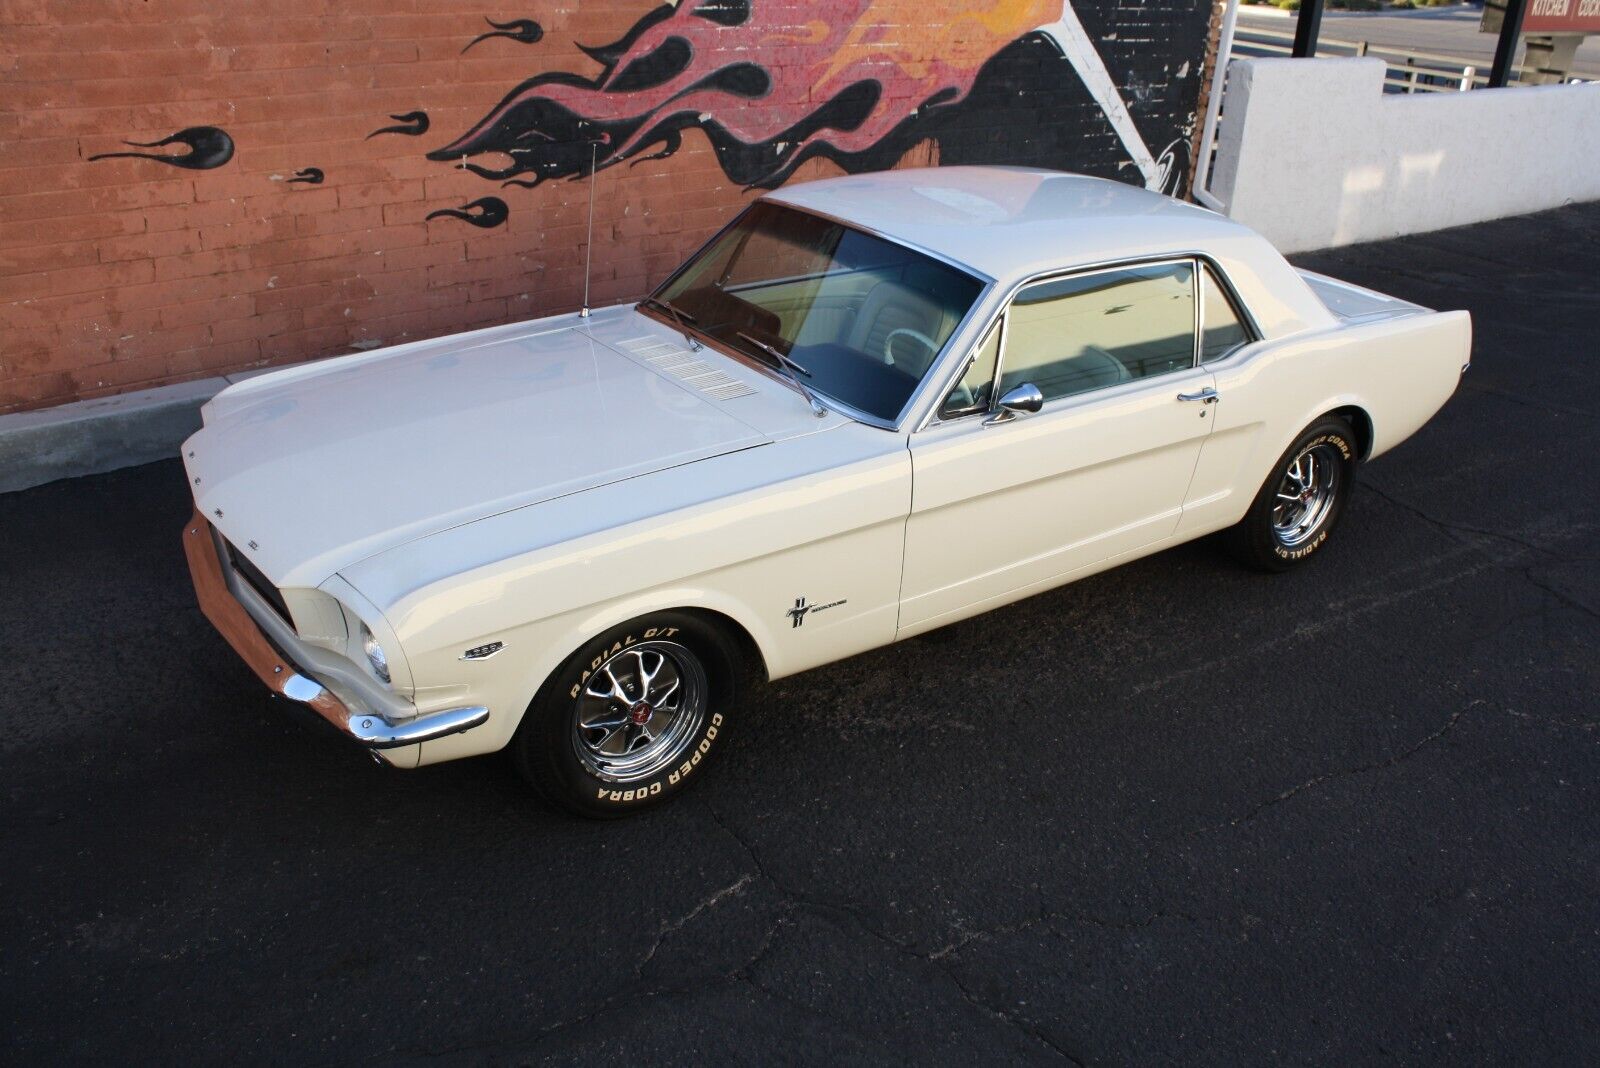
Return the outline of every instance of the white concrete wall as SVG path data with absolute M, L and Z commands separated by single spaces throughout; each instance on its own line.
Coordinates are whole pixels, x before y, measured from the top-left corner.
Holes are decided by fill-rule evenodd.
M 1400 95 L 1382 93 L 1385 63 L 1372 57 L 1329 59 L 1239 59 L 1230 65 L 1210 190 L 1231 216 L 1258 230 L 1286 252 L 1342 245 L 1437 229 L 1600 198 L 1600 84 L 1547 86 Z

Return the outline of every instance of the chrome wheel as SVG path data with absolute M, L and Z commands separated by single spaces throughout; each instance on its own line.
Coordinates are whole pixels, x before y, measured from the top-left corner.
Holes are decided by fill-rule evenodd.
M 1277 490 L 1272 515 L 1272 525 L 1275 537 L 1284 548 L 1295 549 L 1310 540 L 1333 509 L 1338 496 L 1342 474 L 1342 456 L 1335 446 L 1325 441 L 1300 452 L 1288 466 Z
M 685 646 L 672 642 L 648 641 L 611 654 L 587 679 L 574 704 L 571 735 L 577 758 L 591 774 L 608 781 L 626 783 L 649 778 L 675 762 L 698 734 L 706 715 L 708 688 L 705 672 L 698 658 Z

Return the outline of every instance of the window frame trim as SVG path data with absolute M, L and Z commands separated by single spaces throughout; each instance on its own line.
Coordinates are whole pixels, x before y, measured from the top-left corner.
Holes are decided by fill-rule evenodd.
M 955 422 L 971 416 L 992 413 L 994 404 L 993 385 L 998 381 L 1009 322 L 1009 304 L 990 324 L 988 329 L 980 333 L 978 340 L 969 350 L 956 375 L 934 409 L 934 423 Z M 986 407 L 975 407 L 947 416 L 943 414 L 944 403 L 976 362 L 978 353 L 983 349 L 992 333 L 998 332 L 996 350 L 996 361 L 991 380 L 991 394 Z
M 1217 359 L 1209 362 L 1214 363 L 1231 358 L 1238 351 L 1262 339 L 1262 335 L 1248 311 L 1243 305 L 1230 281 L 1217 265 L 1202 257 L 1196 257 L 1198 265 L 1196 275 L 1197 298 L 1196 325 L 1196 366 L 1202 367 L 1207 365 L 1203 351 L 1204 316 L 1206 287 L 1201 282 L 1200 275 L 1202 271 L 1208 271 L 1216 282 L 1224 303 L 1244 330 L 1245 339 Z
M 1191 274 L 1190 285 L 1193 308 L 1191 327 L 1191 363 L 1188 371 L 1199 366 L 1200 345 L 1199 336 L 1200 312 L 1199 303 L 1198 266 L 1194 257 L 1183 255 L 1145 260 L 1135 265 L 1109 266 L 1070 274 L 1061 277 L 1089 277 L 1129 270 L 1130 266 L 1143 267 L 1157 267 L 1176 264 L 1189 264 Z M 1003 333 L 994 382 L 991 388 L 991 414 L 998 403 L 1005 365 L 1007 337 Z M 1054 401 L 1096 393 L 1108 387 L 1103 386 L 1077 394 L 1067 394 L 1057 397 L 1044 397 L 1044 405 L 1048 406 Z M 1007 303 L 1005 314 L 1007 325 L 1017 297 L 1030 285 L 1018 289 Z M 1031 284 L 1047 284 L 1051 279 L 1039 281 Z M 1153 379 L 1164 375 L 1146 376 Z
M 1009 315 L 1017 295 L 1028 286 L 1068 277 L 1089 275 L 1142 266 L 1188 261 L 1195 265 L 1191 284 L 1195 299 L 1194 356 L 1190 371 L 1205 366 L 1201 361 L 1202 293 L 1199 276 L 1200 265 L 1208 266 L 1213 272 L 1246 332 L 1248 340 L 1230 353 L 1230 357 L 1246 346 L 1262 340 L 1265 336 L 1248 308 L 1240 298 L 1227 273 L 1213 256 L 1203 251 L 1189 250 L 1093 263 L 1067 268 L 1053 268 L 1025 276 L 1008 287 L 997 309 L 976 335 L 974 346 L 946 379 L 930 409 L 913 429 L 913 434 L 937 426 L 959 423 L 978 415 L 993 415 L 999 399 L 997 386 L 1003 370 L 1006 340 L 1004 328 L 1009 325 Z M 947 418 L 939 417 L 943 401 L 961 380 L 971 362 L 972 355 L 998 323 L 1003 329 L 988 409 L 977 409 Z M 1099 390 L 1095 390 L 1071 396 L 1087 396 Z

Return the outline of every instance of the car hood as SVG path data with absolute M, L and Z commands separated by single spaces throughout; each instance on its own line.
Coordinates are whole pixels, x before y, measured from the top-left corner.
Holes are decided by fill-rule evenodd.
M 205 426 L 184 444 L 184 462 L 200 512 L 279 586 L 317 586 L 347 564 L 452 526 L 575 492 L 766 443 L 771 438 L 696 391 L 592 338 L 574 317 L 555 325 L 500 328 L 298 367 L 236 384 L 204 408 Z

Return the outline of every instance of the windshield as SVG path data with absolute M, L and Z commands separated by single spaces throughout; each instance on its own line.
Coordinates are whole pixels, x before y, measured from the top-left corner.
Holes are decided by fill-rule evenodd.
M 681 269 L 653 298 L 678 312 L 683 322 L 717 342 L 796 377 L 813 392 L 893 423 L 984 286 L 977 278 L 911 249 L 798 210 L 762 201 L 752 206 L 734 224 Z

